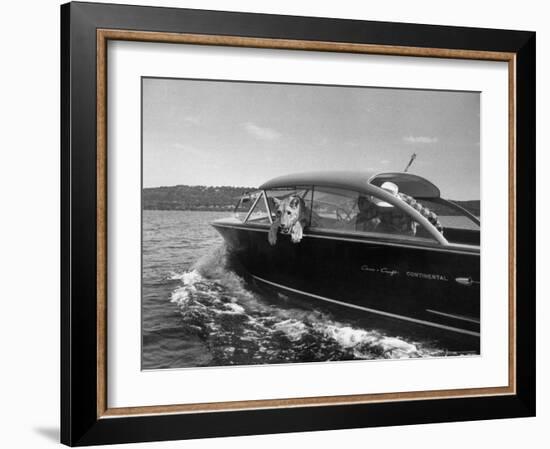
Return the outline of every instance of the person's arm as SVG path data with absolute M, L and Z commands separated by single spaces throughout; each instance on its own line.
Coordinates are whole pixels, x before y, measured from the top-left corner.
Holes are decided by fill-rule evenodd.
M 402 194 L 400 192 L 399 196 L 401 199 L 412 207 L 425 217 L 442 235 L 443 233 L 443 227 L 435 213 L 426 207 L 421 204 L 412 197 L 408 195 Z

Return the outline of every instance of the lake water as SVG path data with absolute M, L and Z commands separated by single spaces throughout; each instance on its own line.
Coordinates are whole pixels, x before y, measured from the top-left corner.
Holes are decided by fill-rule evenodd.
M 455 351 L 442 340 L 419 335 L 416 329 L 401 326 L 396 330 L 387 326 L 375 317 L 357 316 L 357 312 L 324 309 L 322 305 L 300 301 L 270 292 L 260 291 L 249 285 L 235 271 L 231 253 L 225 248 L 222 237 L 208 224 L 213 220 L 228 216 L 227 212 L 179 211 L 147 211 L 143 212 L 142 345 L 142 369 L 150 369 L 276 363 L 427 357 L 471 354 L 467 350 Z

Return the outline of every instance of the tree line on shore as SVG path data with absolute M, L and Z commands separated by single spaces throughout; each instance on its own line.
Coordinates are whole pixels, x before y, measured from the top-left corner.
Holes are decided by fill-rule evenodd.
M 214 211 L 233 210 L 242 194 L 256 190 L 256 187 L 210 186 L 198 185 L 194 186 L 186 185 L 147 188 L 143 188 L 142 203 L 144 210 L 199 210 Z M 478 217 L 480 214 L 480 200 L 471 200 L 469 201 L 453 201 Z M 440 211 L 435 210 L 436 213 Z
M 245 192 L 254 190 L 254 187 L 209 186 L 197 185 L 198 186 L 180 185 L 175 186 L 148 188 L 143 188 L 142 202 L 144 210 L 232 210 L 237 203 L 241 195 Z

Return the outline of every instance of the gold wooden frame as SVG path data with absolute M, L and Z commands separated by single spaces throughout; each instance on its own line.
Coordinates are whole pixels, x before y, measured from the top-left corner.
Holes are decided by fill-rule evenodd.
M 98 29 L 96 33 L 97 39 L 97 354 L 97 418 L 103 418 L 136 415 L 209 412 L 234 410 L 336 405 L 412 400 L 491 396 L 516 394 L 516 174 L 516 53 L 362 44 L 255 38 L 229 36 L 150 32 L 109 29 Z M 107 408 L 107 303 L 106 292 L 107 270 L 107 207 L 107 174 L 106 170 L 107 152 L 107 44 L 109 40 L 243 47 L 388 55 L 497 61 L 508 62 L 509 84 L 509 204 L 509 317 L 508 386 L 496 387 L 355 395 L 312 397 L 188 404 Z

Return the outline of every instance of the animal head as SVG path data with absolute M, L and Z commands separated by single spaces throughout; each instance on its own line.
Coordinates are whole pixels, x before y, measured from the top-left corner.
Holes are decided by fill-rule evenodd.
M 274 198 L 276 221 L 278 221 L 280 230 L 282 233 L 287 234 L 291 231 L 295 224 L 304 218 L 305 205 L 303 199 L 296 195 L 292 195 L 281 200 Z

